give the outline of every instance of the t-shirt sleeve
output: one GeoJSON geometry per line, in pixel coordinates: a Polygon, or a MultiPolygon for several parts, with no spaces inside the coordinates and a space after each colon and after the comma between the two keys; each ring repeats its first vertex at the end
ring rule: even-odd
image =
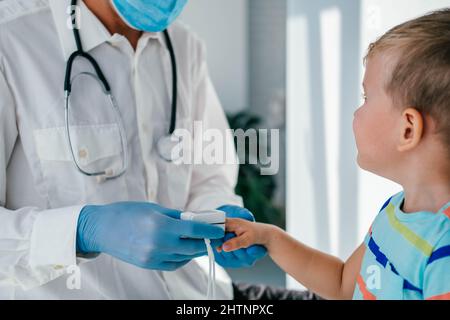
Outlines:
{"type": "Polygon", "coordinates": [[[375,222],[373,222],[365,236],[364,240],[364,244],[367,246],[368,246],[370,239],[372,235],[372,231],[373,223],[375,222]]]}
{"type": "Polygon", "coordinates": [[[383,212],[383,211],[388,205],[393,197],[393,196],[386,201],[380,209],[375,219],[372,223],[364,239],[364,243],[367,247],[372,236],[372,229],[376,223],[377,219],[379,216],[379,214],[383,212]]]}
{"type": "Polygon", "coordinates": [[[423,290],[424,298],[428,300],[450,300],[450,229],[441,239],[436,246],[427,263],[424,275],[424,286],[423,290]]]}

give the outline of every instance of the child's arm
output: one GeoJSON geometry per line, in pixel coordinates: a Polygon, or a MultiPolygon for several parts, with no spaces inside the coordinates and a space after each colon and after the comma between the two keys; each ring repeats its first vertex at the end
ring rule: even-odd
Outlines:
{"type": "Polygon", "coordinates": [[[281,229],[272,225],[251,222],[238,219],[227,219],[226,225],[227,231],[236,233],[237,237],[231,239],[224,244],[221,249],[225,251],[232,251],[242,248],[246,248],[253,244],[260,244],[265,246],[268,250],[270,256],[282,269],[310,290],[327,299],[352,299],[356,281],[360,268],[365,249],[362,244],[345,263],[339,259],[311,248],[297,241],[281,229]]]}

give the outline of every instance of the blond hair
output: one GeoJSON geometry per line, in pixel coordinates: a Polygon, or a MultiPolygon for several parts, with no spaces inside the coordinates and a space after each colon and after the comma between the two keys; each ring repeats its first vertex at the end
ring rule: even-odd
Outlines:
{"type": "Polygon", "coordinates": [[[437,130],[447,147],[450,155],[450,7],[426,15],[399,25],[390,30],[370,46],[365,60],[378,53],[392,53],[396,59],[390,74],[386,80],[385,90],[393,99],[395,105],[402,107],[413,107],[423,114],[431,116],[437,124],[437,130]]]}

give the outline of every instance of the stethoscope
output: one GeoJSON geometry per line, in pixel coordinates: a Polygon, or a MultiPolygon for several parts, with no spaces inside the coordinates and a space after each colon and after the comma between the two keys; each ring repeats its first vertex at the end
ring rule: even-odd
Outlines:
{"type": "MultiPolygon", "coordinates": [[[[71,54],[67,62],[64,86],[65,96],[65,128],[67,141],[72,159],[78,171],[87,176],[96,177],[100,181],[115,179],[123,175],[128,168],[129,163],[128,154],[128,145],[122,116],[112,93],[111,88],[98,63],[91,55],[83,50],[80,34],[76,23],[77,19],[73,17],[72,22],[73,33],[76,44],[77,50],[71,54]],[[95,172],[89,172],[83,169],[79,163],[75,155],[72,142],[70,127],[70,98],[72,90],[72,84],[77,78],[82,76],[87,76],[93,78],[101,86],[104,93],[107,97],[118,124],[123,156],[122,166],[119,171],[111,168],[95,172]],[[77,57],[85,58],[91,65],[96,73],[82,72],[71,78],[73,64],[77,57]]],[[[173,133],[176,129],[177,105],[177,67],[175,54],[170,36],[166,29],[163,33],[166,41],[171,60],[172,68],[172,102],[169,134],[160,138],[157,144],[157,149],[161,158],[169,162],[175,161],[182,155],[176,155],[172,153],[173,148],[180,142],[179,138],[175,137],[173,133]]],[[[78,0],[72,0],[71,4],[73,9],[77,5],[78,0]]],[[[74,10],[71,14],[75,14],[75,8],[74,10]]]]}

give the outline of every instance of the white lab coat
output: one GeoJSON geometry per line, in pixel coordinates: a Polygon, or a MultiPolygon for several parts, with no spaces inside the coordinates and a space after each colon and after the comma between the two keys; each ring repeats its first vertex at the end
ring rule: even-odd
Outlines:
{"type": "MultiPolygon", "coordinates": [[[[161,160],[155,149],[155,142],[168,131],[171,105],[171,67],[169,55],[161,34],[144,33],[135,52],[122,35],[111,35],[81,1],[81,33],[84,49],[95,57],[109,81],[123,117],[129,146],[130,163],[128,171],[120,178],[102,183],[79,173],[72,162],[64,134],[64,95],[63,88],[66,59],[76,49],[72,32],[67,26],[69,0],[7,0],[0,2],[0,299],[203,299],[207,288],[207,275],[201,261],[197,260],[174,272],[163,272],[140,269],[103,254],[95,258],[77,257],[75,239],[78,215],[83,205],[112,203],[119,201],[150,201],[172,208],[191,210],[211,209],[226,204],[243,204],[233,191],[237,176],[237,165],[175,165],[161,160]],[[73,264],[80,267],[81,289],[68,290],[67,281],[74,281],[73,264]]],[[[226,119],[208,74],[204,45],[180,23],[169,28],[177,57],[179,81],[177,127],[191,129],[195,120],[203,120],[206,128],[228,129],[226,119]]],[[[113,163],[120,165],[122,158],[118,127],[97,86],[90,79],[74,84],[72,96],[73,119],[71,125],[76,155],[83,166],[94,169],[113,163]]],[[[223,270],[219,269],[218,298],[232,299],[231,281],[223,270]]],[[[83,59],[75,62],[73,74],[83,71],[91,71],[83,59]]]]}

